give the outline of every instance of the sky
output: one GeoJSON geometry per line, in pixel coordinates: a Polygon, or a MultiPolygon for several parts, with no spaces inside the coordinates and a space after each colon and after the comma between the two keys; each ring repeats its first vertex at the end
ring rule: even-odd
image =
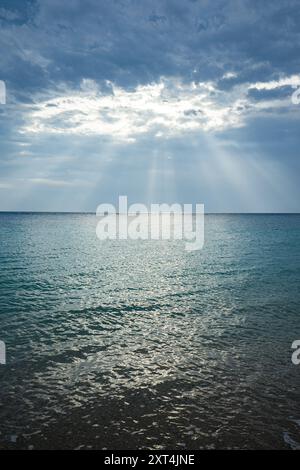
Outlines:
{"type": "Polygon", "coordinates": [[[116,204],[119,195],[127,195],[130,203],[203,203],[207,212],[300,212],[300,131],[300,28],[300,0],[214,0],[69,0],[0,0],[0,79],[6,86],[6,104],[0,104],[0,211],[95,211],[100,203],[116,204]]]}

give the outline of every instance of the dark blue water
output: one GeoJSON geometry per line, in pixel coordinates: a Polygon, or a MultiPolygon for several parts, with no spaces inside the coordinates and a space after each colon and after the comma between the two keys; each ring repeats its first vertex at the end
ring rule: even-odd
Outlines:
{"type": "Polygon", "coordinates": [[[0,447],[25,448],[94,448],[123,449],[150,448],[154,449],[243,448],[300,448],[300,367],[291,363],[291,343],[300,337],[300,215],[206,215],[204,250],[188,253],[180,241],[98,241],[95,232],[97,220],[93,215],[71,214],[8,214],[0,214],[0,337],[7,345],[7,364],[0,366],[0,447]]]}

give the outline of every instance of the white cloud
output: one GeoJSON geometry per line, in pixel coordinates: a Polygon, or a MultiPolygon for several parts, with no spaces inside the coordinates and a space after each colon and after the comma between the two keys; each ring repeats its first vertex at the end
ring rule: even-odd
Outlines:
{"type": "Polygon", "coordinates": [[[76,186],[84,184],[86,185],[86,183],[79,181],[72,181],[60,180],[48,178],[31,178],[27,180],[27,181],[33,184],[42,185],[40,186],[57,187],[63,187],[76,186]]]}
{"type": "Polygon", "coordinates": [[[223,76],[222,78],[224,79],[228,79],[235,78],[239,75],[235,72],[226,72],[223,76]]]}
{"type": "Polygon", "coordinates": [[[197,84],[193,82],[186,84],[174,79],[162,79],[157,83],[153,83],[143,86],[139,86],[133,90],[129,91],[110,83],[112,94],[103,94],[94,81],[85,80],[80,91],[67,90],[64,94],[37,103],[34,110],[28,110],[27,123],[21,132],[91,135],[104,135],[123,140],[133,140],[137,135],[153,132],[159,135],[172,135],[199,129],[206,131],[223,129],[229,127],[242,125],[237,101],[232,103],[222,103],[220,93],[212,82],[201,83],[197,84]]]}
{"type": "Polygon", "coordinates": [[[295,87],[300,85],[300,75],[293,75],[288,77],[284,77],[278,80],[274,80],[266,82],[257,82],[249,86],[249,89],[266,90],[273,90],[284,86],[288,86],[295,87]]]}
{"type": "Polygon", "coordinates": [[[0,190],[3,189],[11,189],[12,187],[13,186],[9,183],[1,183],[0,181],[0,190]]]}
{"type": "Polygon", "coordinates": [[[109,82],[110,94],[103,93],[94,80],[83,80],[80,91],[66,89],[55,97],[38,100],[33,110],[29,107],[26,119],[27,124],[20,131],[24,133],[40,133],[74,135],[92,135],[109,136],[116,140],[134,141],[138,135],[151,133],[157,137],[171,136],[193,131],[201,130],[206,132],[219,131],[229,128],[244,126],[247,115],[287,105],[283,100],[268,100],[257,102],[251,100],[248,95],[249,89],[272,89],[288,84],[292,86],[300,83],[300,77],[292,76],[276,81],[237,85],[228,91],[219,90],[214,82],[184,83],[176,79],[170,79],[163,78],[159,82],[141,86],[129,91],[109,82]]]}

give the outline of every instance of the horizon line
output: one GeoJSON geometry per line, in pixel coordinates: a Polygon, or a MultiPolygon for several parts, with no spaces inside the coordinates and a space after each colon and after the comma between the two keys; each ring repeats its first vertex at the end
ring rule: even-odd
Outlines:
{"type": "MultiPolygon", "coordinates": [[[[97,216],[96,211],[49,211],[27,210],[0,210],[0,214],[47,214],[51,215],[52,214],[59,214],[63,215],[72,214],[93,215],[97,216]]],[[[204,212],[204,215],[300,215],[300,211],[298,212],[253,212],[249,211],[241,212],[218,212],[204,212]]],[[[140,214],[131,213],[133,214],[126,214],[133,216],[140,214]]],[[[120,212],[116,212],[115,215],[120,215],[120,212]]],[[[151,214],[151,212],[146,212],[143,214],[151,214]]],[[[196,214],[196,212],[192,212],[192,214],[196,214]]],[[[105,216],[110,214],[102,214],[105,216]]]]}

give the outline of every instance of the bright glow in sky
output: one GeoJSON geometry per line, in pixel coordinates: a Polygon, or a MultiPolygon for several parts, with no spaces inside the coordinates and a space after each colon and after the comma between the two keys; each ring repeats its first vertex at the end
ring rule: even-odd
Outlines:
{"type": "Polygon", "coordinates": [[[6,81],[7,103],[0,105],[0,210],[94,210],[101,202],[114,203],[120,194],[127,194],[131,202],[155,202],[204,203],[207,211],[241,212],[245,211],[288,212],[299,211],[300,190],[298,185],[300,136],[299,129],[300,106],[292,102],[291,96],[300,85],[299,44],[298,38],[300,25],[299,3],[295,0],[256,2],[230,0],[211,2],[203,0],[182,2],[178,0],[106,2],[73,0],[64,6],[59,0],[2,0],[0,11],[0,38],[2,46],[0,61],[0,80],[6,81]]]}

